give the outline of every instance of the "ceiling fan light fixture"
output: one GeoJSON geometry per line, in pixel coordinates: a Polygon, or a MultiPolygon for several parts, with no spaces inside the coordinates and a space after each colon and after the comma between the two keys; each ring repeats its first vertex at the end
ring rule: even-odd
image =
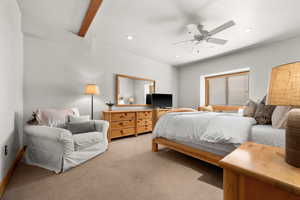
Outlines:
{"type": "Polygon", "coordinates": [[[200,55],[200,50],[199,49],[195,49],[194,48],[193,53],[198,55],[199,53],[200,55]]]}
{"type": "MultiPolygon", "coordinates": [[[[192,36],[192,39],[180,42],[174,43],[177,44],[188,42],[192,42],[194,46],[195,46],[203,42],[204,41],[215,44],[220,45],[225,45],[228,41],[224,39],[212,37],[213,36],[237,24],[232,20],[229,21],[217,27],[210,31],[204,29],[204,25],[202,24],[189,24],[186,26],[187,30],[187,33],[192,36]]],[[[201,52],[197,52],[198,55],[201,52]]]]}

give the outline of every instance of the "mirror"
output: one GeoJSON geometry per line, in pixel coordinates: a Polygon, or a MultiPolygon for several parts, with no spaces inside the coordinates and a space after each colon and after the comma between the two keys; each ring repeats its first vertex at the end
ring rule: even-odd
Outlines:
{"type": "Polygon", "coordinates": [[[117,102],[116,106],[147,106],[146,102],[146,98],[147,94],[150,94],[155,93],[155,81],[153,80],[141,78],[131,76],[123,75],[119,75],[119,73],[116,77],[116,102],[117,102]]]}

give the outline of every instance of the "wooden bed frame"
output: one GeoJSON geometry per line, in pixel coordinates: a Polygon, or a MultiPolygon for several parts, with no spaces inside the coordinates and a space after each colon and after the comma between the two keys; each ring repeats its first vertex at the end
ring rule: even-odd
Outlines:
{"type": "Polygon", "coordinates": [[[175,142],[161,137],[159,137],[157,138],[152,139],[152,152],[157,152],[158,150],[158,144],[163,145],[171,149],[187,155],[201,160],[214,165],[216,166],[220,166],[219,163],[219,161],[225,157],[208,152],[204,151],[181,144],[175,142]]]}
{"type": "MultiPolygon", "coordinates": [[[[219,162],[221,160],[225,157],[223,156],[218,155],[198,149],[185,145],[177,143],[173,141],[160,137],[159,137],[157,138],[152,139],[152,152],[157,152],[158,150],[158,144],[165,146],[171,149],[192,157],[199,159],[206,162],[220,167],[219,162]]],[[[238,111],[243,106],[212,106],[214,112],[234,111],[238,111]]],[[[198,111],[203,111],[203,107],[198,107],[198,111]]]]}

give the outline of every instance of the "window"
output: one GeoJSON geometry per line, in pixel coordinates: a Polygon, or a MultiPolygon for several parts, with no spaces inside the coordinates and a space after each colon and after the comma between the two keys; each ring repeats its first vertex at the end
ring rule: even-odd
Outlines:
{"type": "Polygon", "coordinates": [[[205,95],[206,105],[222,105],[239,106],[245,104],[249,97],[249,71],[245,71],[247,72],[242,72],[222,75],[214,76],[205,78],[206,89],[205,90],[205,95]]]}

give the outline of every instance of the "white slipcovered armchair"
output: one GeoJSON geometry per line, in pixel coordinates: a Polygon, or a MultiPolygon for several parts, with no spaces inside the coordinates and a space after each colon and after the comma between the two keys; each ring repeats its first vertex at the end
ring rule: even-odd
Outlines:
{"type": "Polygon", "coordinates": [[[102,153],[107,150],[108,146],[107,131],[108,133],[109,123],[103,120],[95,120],[95,125],[96,131],[92,132],[77,134],[73,134],[67,129],[46,126],[34,125],[27,125],[24,130],[27,149],[25,157],[27,163],[33,165],[48,169],[57,173],[63,172],[84,162],[102,153]]]}

